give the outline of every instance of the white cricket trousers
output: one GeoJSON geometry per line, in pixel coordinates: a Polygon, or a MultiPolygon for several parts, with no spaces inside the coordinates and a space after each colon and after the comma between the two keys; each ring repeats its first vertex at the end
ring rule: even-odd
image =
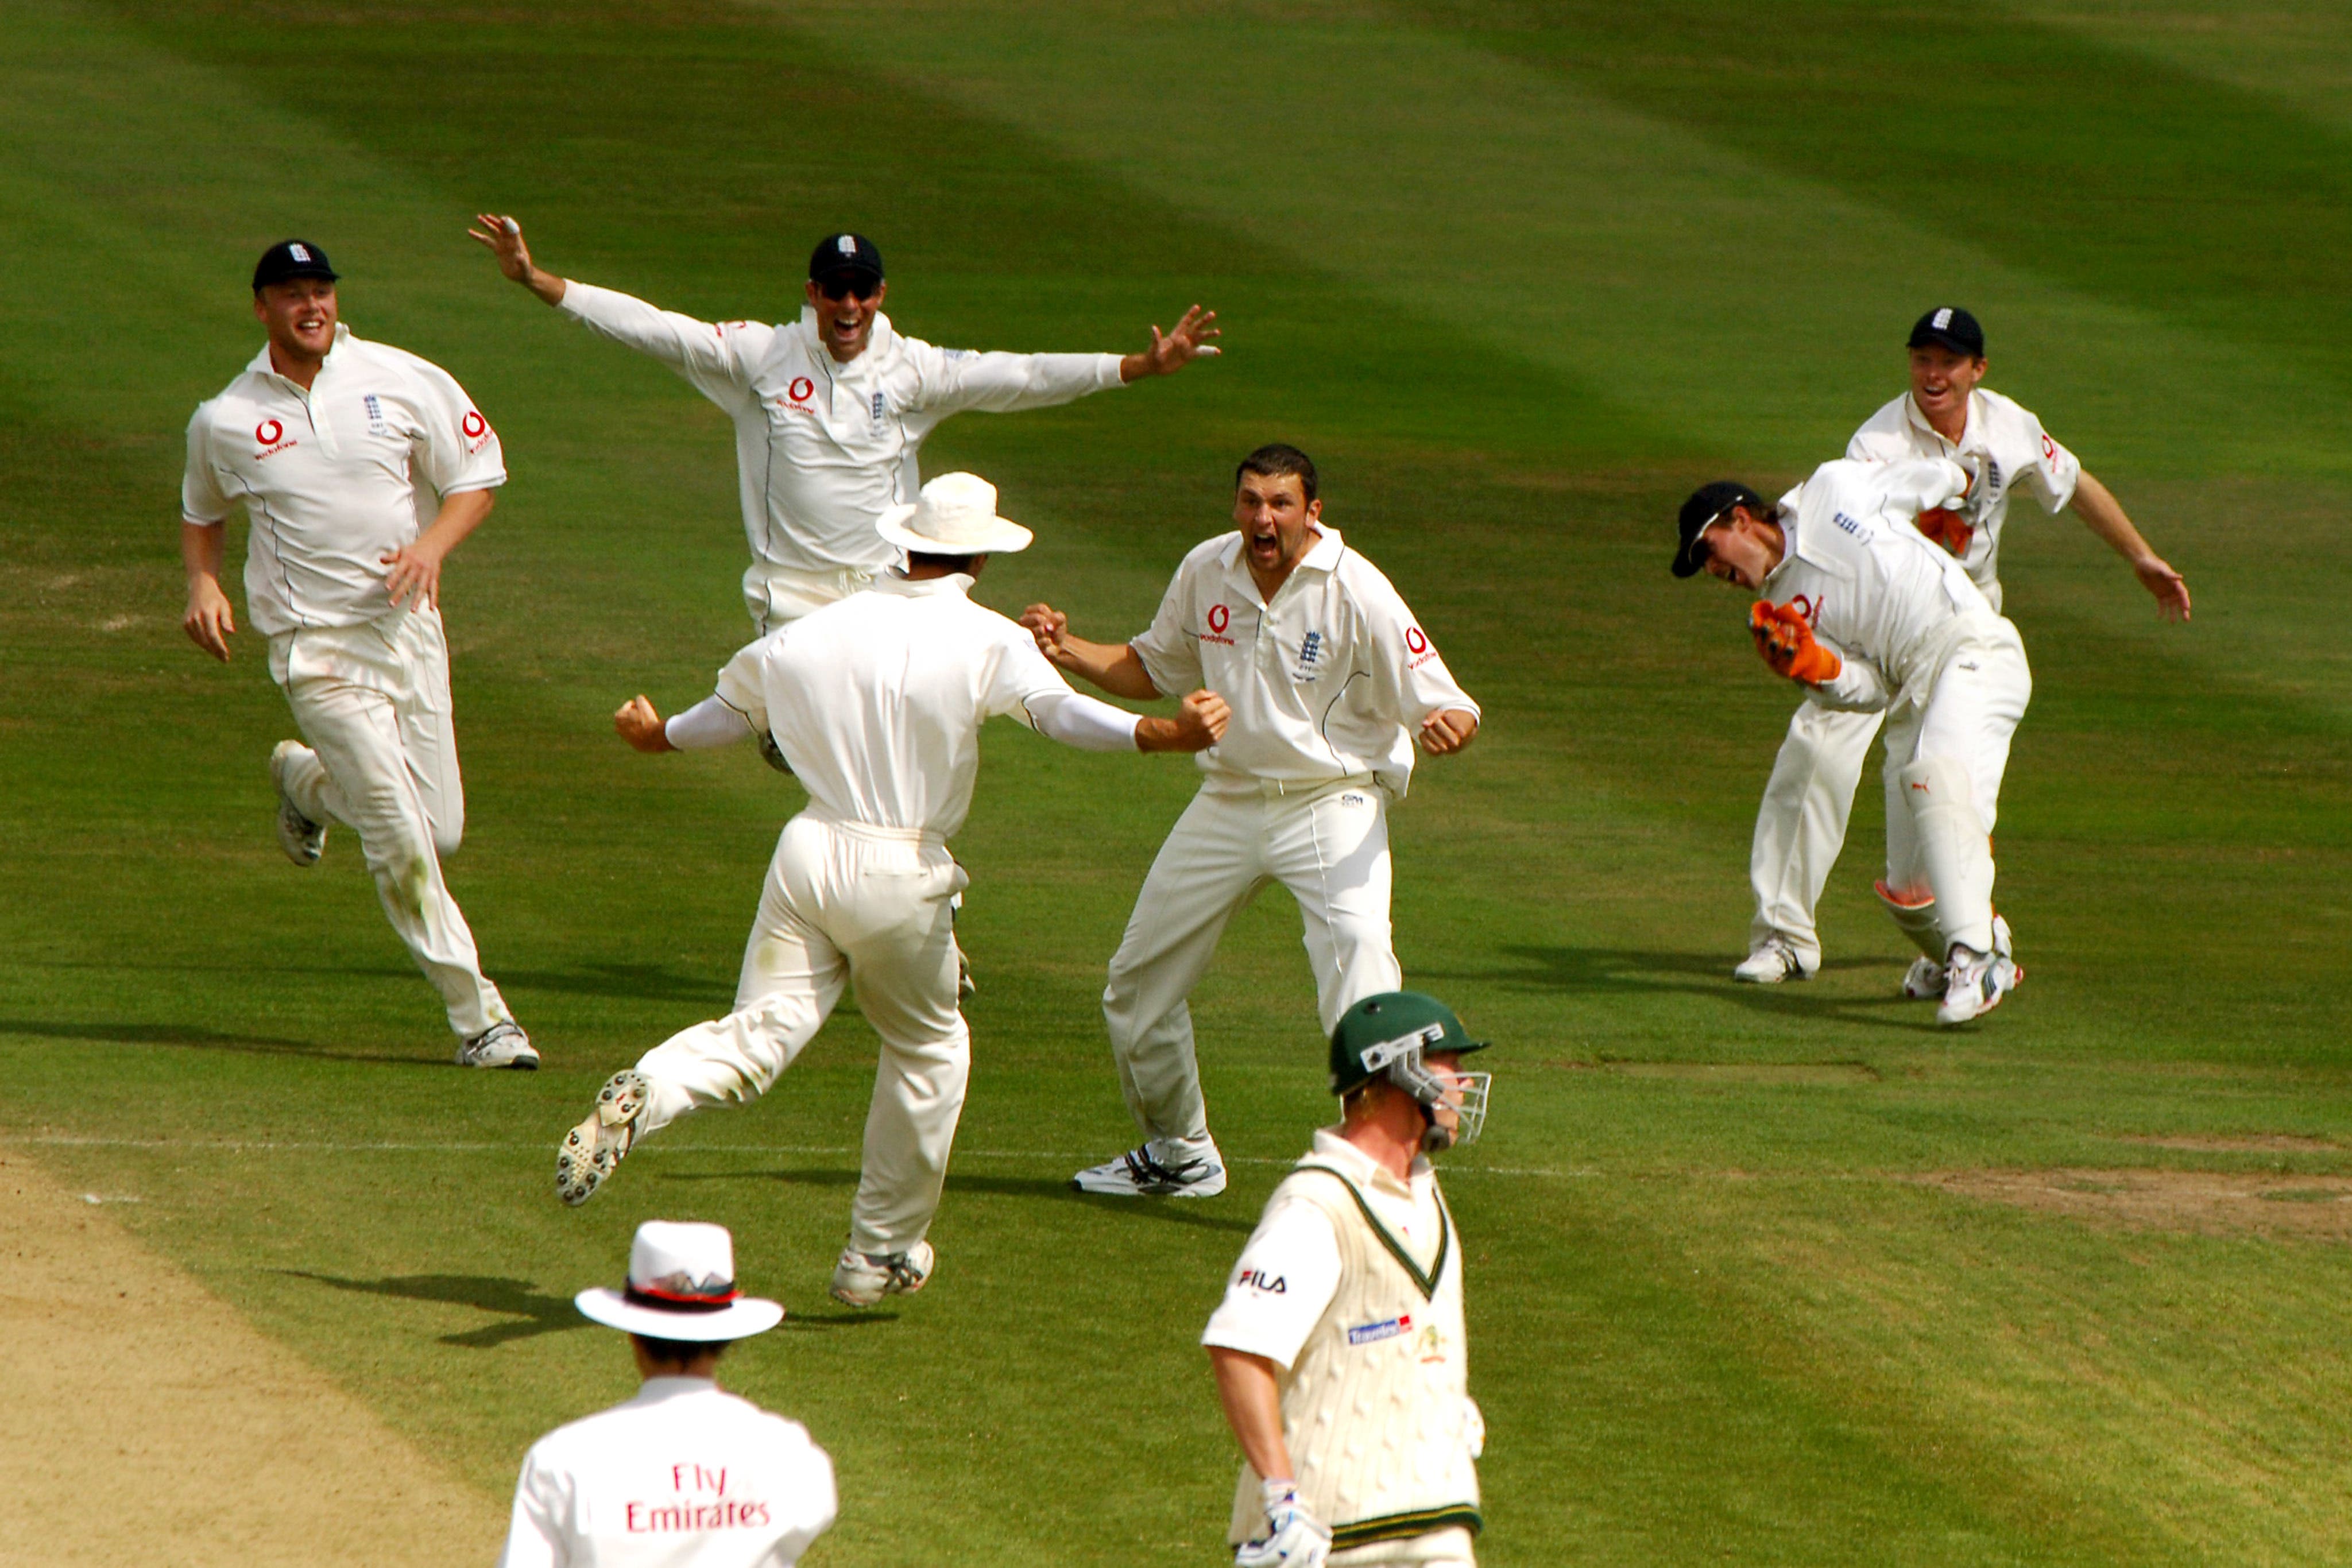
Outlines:
{"type": "Polygon", "coordinates": [[[420,608],[356,627],[296,630],[270,639],[271,672],[284,691],[309,748],[292,755],[283,771],[284,785],[298,809],[316,822],[341,821],[355,831],[387,917],[419,967],[442,993],[451,1030],[466,1040],[512,1018],[498,989],[482,973],[471,931],[444,881],[438,858],[458,849],[464,828],[464,799],[453,730],[446,642],[438,611],[420,608]]]}
{"type": "Polygon", "coordinates": [[[1209,1136],[1187,997],[1205,972],[1230,917],[1269,883],[1279,882],[1295,896],[1303,916],[1303,943],[1315,977],[1321,1025],[1327,1036],[1349,1007],[1364,996],[1399,988],[1402,974],[1393,951],[1391,918],[1391,872],[1384,792],[1369,779],[1294,787],[1288,794],[1269,784],[1239,791],[1219,781],[1203,786],[1174,825],[1153,862],[1108,971],[1104,1013],[1127,1103],[1149,1140],[1202,1145],[1209,1136]]]}
{"type": "Polygon", "coordinates": [[[880,1039],[880,1058],[865,1131],[862,1175],[852,1209],[851,1246],[876,1256],[904,1251],[924,1238],[938,1207],[969,1076],[970,1034],[960,1010],[951,903],[968,881],[937,834],[834,821],[811,810],[793,818],[780,836],[746,949],[733,1013],[677,1033],[637,1061],[650,1092],[639,1133],[647,1134],[684,1113],[727,1102],[747,1103],[766,1092],[818,1030],[852,983],[862,1012],[880,1039]]]}
{"type": "Polygon", "coordinates": [[[1848,712],[1804,700],[1794,712],[1762,797],[1751,845],[1750,877],[1755,901],[1749,944],[1751,951],[1776,935],[1787,943],[1808,970],[1818,968],[1822,958],[1815,914],[1821,894],[1841,852],[1861,773],[1885,716],[1881,712],[1848,712]]]}
{"type": "Polygon", "coordinates": [[[761,637],[786,623],[870,587],[877,575],[875,570],[853,568],[811,572],[753,561],[741,578],[745,606],[761,637]]]}
{"type": "Polygon", "coordinates": [[[1888,784],[1886,887],[1899,894],[1932,896],[1943,943],[1964,945],[1980,953],[1990,951],[1994,868],[1990,839],[1998,821],[1999,800],[2014,732],[2031,703],[2032,677],[2021,639],[2007,620],[1994,620],[1949,654],[1924,708],[1899,713],[1886,727],[1885,770],[1888,784]]]}

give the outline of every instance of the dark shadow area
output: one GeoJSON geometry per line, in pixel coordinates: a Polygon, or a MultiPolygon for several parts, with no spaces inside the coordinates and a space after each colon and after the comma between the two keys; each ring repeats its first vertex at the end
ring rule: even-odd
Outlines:
{"type": "Polygon", "coordinates": [[[387,1052],[341,1051],[300,1040],[236,1034],[184,1025],[111,1023],[73,1024],[41,1020],[0,1019],[0,1037],[14,1034],[47,1039],[128,1045],[168,1046],[190,1049],[413,1067],[444,1067],[450,1063],[446,1056],[396,1055],[387,1052]]]}
{"type": "Polygon", "coordinates": [[[798,1328],[835,1328],[877,1322],[894,1322],[898,1320],[897,1312],[854,1309],[806,1313],[790,1312],[779,1326],[787,1331],[798,1328]]]}
{"type": "Polygon", "coordinates": [[[824,1187],[855,1187],[860,1179],[860,1172],[855,1169],[839,1170],[778,1169],[756,1171],[661,1172],[657,1179],[668,1181],[700,1182],[761,1181],[824,1187]]]}
{"type": "Polygon", "coordinates": [[[1801,980],[1770,986],[1743,984],[1730,978],[1731,960],[1721,954],[1617,948],[1511,946],[1500,951],[1517,967],[1486,970],[1422,971],[1425,977],[1442,981],[1466,980],[1577,994],[1685,994],[1708,997],[1782,1019],[1828,1019],[1930,1034],[1942,1033],[1934,1023],[1932,1009],[1900,997],[1901,961],[1877,957],[1833,958],[1822,967],[1829,972],[1886,969],[1888,995],[1879,999],[1825,997],[1801,980]]]}
{"type": "Polygon", "coordinates": [[[299,1270],[282,1270],[276,1272],[309,1280],[338,1289],[394,1298],[467,1306],[510,1320],[441,1337],[439,1343],[485,1350],[517,1339],[596,1326],[580,1313],[569,1297],[543,1294],[523,1281],[482,1276],[418,1275],[392,1277],[375,1281],[351,1280],[299,1270]]]}
{"type": "Polygon", "coordinates": [[[500,988],[625,999],[695,1003],[710,1009],[714,1016],[721,1016],[731,1007],[738,977],[731,970],[724,975],[682,973],[667,966],[621,963],[591,963],[565,970],[516,971],[500,968],[498,977],[500,988]]]}

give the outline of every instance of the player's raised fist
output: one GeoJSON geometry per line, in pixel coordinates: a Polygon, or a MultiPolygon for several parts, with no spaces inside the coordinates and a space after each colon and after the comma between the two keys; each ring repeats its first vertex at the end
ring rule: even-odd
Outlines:
{"type": "Polygon", "coordinates": [[[1224,699],[1213,691],[1202,689],[1190,694],[1181,700],[1177,722],[1187,741],[1198,741],[1182,747],[1188,750],[1205,749],[1221,739],[1230,723],[1231,711],[1224,699]]]}
{"type": "Polygon", "coordinates": [[[1035,638],[1041,653],[1050,659],[1055,659],[1063,652],[1062,640],[1067,630],[1068,617],[1045,603],[1035,603],[1026,608],[1019,618],[1019,623],[1035,638]]]}
{"type": "Polygon", "coordinates": [[[1419,734],[1419,742],[1423,750],[1433,756],[1450,755],[1465,747],[1476,735],[1480,723],[1476,716],[1465,710],[1445,710],[1433,715],[1422,724],[1419,734]]]}
{"type": "Polygon", "coordinates": [[[664,720],[646,695],[640,695],[622,706],[614,716],[614,729],[634,748],[644,753],[661,753],[675,749],[667,737],[664,720]]]}

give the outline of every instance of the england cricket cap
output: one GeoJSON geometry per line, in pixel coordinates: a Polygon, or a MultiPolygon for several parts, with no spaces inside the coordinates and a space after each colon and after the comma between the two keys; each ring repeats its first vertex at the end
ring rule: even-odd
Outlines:
{"type": "Polygon", "coordinates": [[[877,247],[862,235],[845,232],[827,236],[817,245],[811,255],[808,275],[810,280],[821,283],[835,277],[850,276],[879,283],[885,277],[883,262],[877,247]]]}
{"type": "Polygon", "coordinates": [[[1699,572],[1705,557],[1696,550],[1699,536],[1706,527],[1735,507],[1745,507],[1757,515],[1763,511],[1762,499],[1749,486],[1737,481],[1720,480],[1700,486],[1682,505],[1678,517],[1679,545],[1672,564],[1673,576],[1685,579],[1699,572]]]}
{"type": "Polygon", "coordinates": [[[266,287],[301,277],[314,277],[334,282],[338,277],[322,249],[305,240],[290,239],[279,242],[264,252],[254,271],[252,287],[257,292],[266,287]]]}
{"type": "Polygon", "coordinates": [[[1973,358],[1985,357],[1985,340],[1981,327],[1973,315],[1962,308],[1947,306],[1936,308],[1922,316],[1912,329],[1906,347],[1912,349],[1938,345],[1973,358]]]}
{"type": "Polygon", "coordinates": [[[645,1337],[694,1343],[728,1342],[767,1332],[784,1317],[784,1309],[777,1301],[743,1296],[737,1288],[730,1232],[711,1223],[651,1220],[637,1228],[631,1249],[627,1280],[624,1289],[595,1288],[581,1291],[574,1297],[576,1308],[592,1321],[645,1337]]]}
{"type": "Polygon", "coordinates": [[[1349,1008],[1334,1030],[1330,1046],[1330,1085],[1332,1093],[1346,1096],[1385,1073],[1391,1062],[1417,1046],[1424,1056],[1433,1052],[1466,1053],[1487,1049],[1488,1042],[1471,1040],[1456,1015],[1442,1002],[1420,992],[1394,991],[1364,998],[1349,1008]]]}

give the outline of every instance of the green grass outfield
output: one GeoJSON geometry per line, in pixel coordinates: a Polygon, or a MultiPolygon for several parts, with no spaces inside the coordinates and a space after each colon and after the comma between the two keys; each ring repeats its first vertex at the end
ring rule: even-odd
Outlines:
{"type": "Polygon", "coordinates": [[[1992,1204],[1906,1178],[1988,1168],[2352,1174],[2352,665],[2342,492],[2352,465],[2352,128],[2340,96],[2352,26],[2319,0],[2083,0],[2059,8],[1499,1],[615,5],[9,3],[0,39],[0,1047],[10,1145],[102,1196],[148,1240],[490,1495],[536,1433],[626,1391],[625,1358],[567,1300],[614,1273],[640,1218],[694,1215],[733,1226],[749,1281],[794,1314],[729,1364],[744,1392],[803,1417],[839,1461],[845,1509],[813,1564],[1215,1563],[1234,1461],[1193,1339],[1262,1198],[1328,1106],[1295,914],[1277,894],[1236,921],[1198,1005],[1210,1096],[1234,1188],[1183,1208],[1079,1199],[1059,1183],[1129,1138],[1096,1009],[1103,966],[1153,849],[1190,788],[1181,763],[1076,755],[999,726],[965,835],[977,1069],[925,1295],[857,1318],[825,1301],[871,1071],[870,1035],[845,1013],[765,1103],[666,1132],[585,1211],[552,1201],[551,1145],[613,1067],[726,1003],[771,840],[799,795],[742,754],[641,759],[608,733],[619,699],[692,700],[744,633],[730,441],[721,417],[660,367],[587,337],[502,281],[461,231],[479,207],[518,212],[544,265],[711,317],[789,313],[811,238],[845,224],[877,237],[907,330],[973,346],[1124,349],[1200,298],[1224,313],[1223,361],[1056,412],[950,422],[926,466],[978,468],[1041,538],[982,585],[1000,608],[1049,594],[1098,637],[1139,626],[1183,547],[1222,526],[1230,463],[1260,439],[1296,439],[1324,462],[1329,517],[1394,577],[1489,717],[1473,752],[1425,767],[1394,821],[1403,965],[1499,1043],[1490,1134],[1446,1169],[1470,1254],[1474,1389],[1488,1412],[1486,1563],[2334,1563],[2352,1555],[2352,1247],[2261,1227],[2127,1228],[1992,1204]],[[2002,802],[2002,893],[2032,979],[2000,1015],[1954,1035],[1891,997],[1906,955],[1874,906],[1875,769],[1823,918],[1831,966],[1809,987],[1735,988],[1750,813],[1792,696],[1753,660],[1734,593],[1668,580],[1665,517],[1697,479],[1796,477],[1901,385],[1900,335],[1919,308],[1959,298],[1990,322],[1996,374],[2113,486],[2198,594],[2194,625],[2174,629],[2075,522],[2016,509],[2006,578],[2038,678],[2002,802]],[[471,832],[451,873],[492,972],[549,1055],[536,1077],[457,1072],[436,1008],[383,923],[348,831],[308,875],[277,855],[264,758],[291,725],[254,639],[222,670],[184,643],[173,516],[184,419],[254,352],[242,278],[262,244],[299,231],[337,257],[347,322],[450,367],[502,430],[514,482],[447,580],[471,832]]]}

